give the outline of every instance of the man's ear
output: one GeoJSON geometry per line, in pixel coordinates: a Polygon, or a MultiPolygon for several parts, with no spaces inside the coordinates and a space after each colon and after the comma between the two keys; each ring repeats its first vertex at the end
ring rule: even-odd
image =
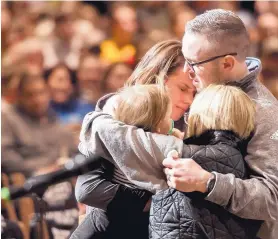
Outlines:
{"type": "Polygon", "coordinates": [[[226,71],[230,71],[234,68],[235,64],[235,58],[233,56],[227,55],[229,56],[225,56],[223,60],[223,69],[226,71]]]}

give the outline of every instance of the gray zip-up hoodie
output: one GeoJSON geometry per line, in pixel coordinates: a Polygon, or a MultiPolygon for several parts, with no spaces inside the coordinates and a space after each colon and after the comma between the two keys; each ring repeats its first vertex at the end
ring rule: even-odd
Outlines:
{"type": "MultiPolygon", "coordinates": [[[[207,197],[208,200],[221,205],[234,214],[244,218],[262,220],[266,221],[262,227],[259,236],[264,239],[273,239],[277,237],[278,233],[278,127],[278,102],[274,97],[261,83],[257,81],[257,77],[261,69],[261,64],[259,60],[254,58],[248,58],[247,63],[250,74],[240,81],[231,83],[231,85],[236,85],[242,88],[256,103],[257,108],[255,133],[249,144],[247,149],[248,155],[245,159],[252,171],[251,179],[246,180],[236,179],[234,175],[216,173],[216,180],[215,187],[207,197]]],[[[114,128],[113,134],[105,135],[112,130],[102,130],[92,127],[91,139],[87,140],[84,129],[81,133],[81,138],[80,151],[85,154],[96,153],[111,161],[111,155],[116,162],[130,181],[137,180],[136,185],[142,179],[146,182],[152,175],[153,162],[156,161],[158,166],[170,150],[175,149],[179,152],[181,145],[181,141],[172,137],[162,135],[147,133],[134,127],[121,124],[116,126],[114,121],[107,124],[107,126],[114,128]],[[104,147],[109,152],[96,152],[91,145],[101,139],[103,141],[100,145],[104,147]],[[145,175],[136,173],[136,167],[141,172],[145,172],[145,175]],[[144,164],[140,164],[143,160],[144,164]],[[135,166],[133,162],[137,162],[135,166]]],[[[157,182],[156,186],[150,185],[143,185],[143,188],[148,188],[153,191],[158,189],[158,185],[163,187],[164,179],[160,178],[156,176],[157,182]]],[[[96,115],[88,115],[84,121],[83,127],[89,126],[96,115]]],[[[100,127],[95,124],[95,127],[100,127]]]]}

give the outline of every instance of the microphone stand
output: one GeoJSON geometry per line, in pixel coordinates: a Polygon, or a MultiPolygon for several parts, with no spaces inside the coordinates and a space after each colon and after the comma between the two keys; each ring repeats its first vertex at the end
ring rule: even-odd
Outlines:
{"type": "MultiPolygon", "coordinates": [[[[7,192],[7,188],[1,196],[4,199],[9,200],[13,200],[25,196],[29,194],[33,194],[33,200],[35,208],[35,223],[39,223],[40,231],[39,239],[43,239],[43,219],[44,211],[48,205],[44,202],[42,198],[48,186],[67,180],[69,178],[80,175],[80,174],[84,174],[94,169],[98,168],[101,164],[100,157],[93,157],[89,159],[79,153],[78,155],[76,155],[74,160],[71,160],[64,165],[64,168],[53,172],[29,178],[24,184],[23,187],[17,189],[12,192],[7,192]]],[[[31,238],[38,239],[38,236],[33,237],[30,234],[31,238]]]]}
{"type": "Polygon", "coordinates": [[[32,197],[34,204],[35,212],[32,222],[35,226],[35,230],[32,231],[31,229],[30,233],[30,238],[33,239],[50,239],[44,237],[44,226],[45,212],[47,208],[48,204],[43,200],[43,196],[46,190],[47,190],[47,186],[46,188],[43,188],[39,191],[35,193],[32,193],[32,197]]]}

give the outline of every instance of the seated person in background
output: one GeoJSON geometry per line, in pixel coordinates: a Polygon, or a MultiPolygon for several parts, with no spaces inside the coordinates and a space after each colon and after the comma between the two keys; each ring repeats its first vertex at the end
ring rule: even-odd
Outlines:
{"type": "Polygon", "coordinates": [[[81,130],[77,126],[80,126],[85,115],[94,109],[93,105],[86,102],[77,98],[76,90],[75,90],[72,78],[71,72],[68,67],[62,64],[59,64],[52,69],[47,79],[47,82],[50,90],[51,100],[51,106],[57,115],[57,116],[61,123],[67,125],[72,126],[76,125],[78,131],[81,130]]]}
{"type": "MultiPolygon", "coordinates": [[[[227,237],[254,238],[260,226],[260,221],[242,219],[230,213],[223,208],[205,200],[206,187],[201,189],[203,193],[182,193],[176,190],[168,188],[163,171],[162,160],[175,150],[177,157],[193,158],[200,165],[210,172],[231,173],[240,178],[248,178],[248,171],[243,160],[248,139],[254,128],[255,106],[251,99],[240,89],[230,86],[210,86],[199,94],[194,100],[189,112],[187,138],[183,142],[183,133],[173,128],[173,122],[171,118],[171,102],[167,93],[161,87],[154,85],[140,85],[123,89],[114,100],[115,108],[107,106],[103,113],[97,112],[88,114],[84,120],[80,138],[81,142],[79,148],[82,153],[88,156],[100,156],[115,164],[115,168],[112,181],[133,188],[144,189],[156,194],[153,199],[150,222],[150,233],[152,238],[163,238],[167,233],[184,238],[195,235],[205,238],[209,235],[217,235],[220,230],[227,237]],[[173,137],[166,134],[173,134],[179,137],[173,137]],[[213,222],[207,218],[214,218],[213,222]],[[112,114],[113,118],[109,115],[105,112],[112,114]]],[[[131,218],[126,218],[122,228],[113,227],[113,220],[119,220],[120,216],[114,214],[108,209],[107,214],[110,222],[106,232],[109,238],[124,235],[124,227],[131,218]]],[[[135,225],[134,232],[143,230],[142,225],[135,225]]],[[[90,214],[83,220],[91,220],[90,214]]],[[[126,205],[122,205],[123,211],[126,205]]]]}
{"type": "Polygon", "coordinates": [[[98,57],[92,54],[87,54],[80,58],[80,63],[77,70],[76,77],[77,75],[77,80],[78,96],[80,100],[91,105],[91,108],[95,109],[96,102],[97,102],[99,98],[103,95],[102,87],[101,86],[103,75],[103,66],[98,57]]]}
{"type": "Polygon", "coordinates": [[[5,111],[1,111],[2,121],[1,127],[2,131],[2,142],[1,146],[2,154],[2,168],[5,173],[22,172],[27,178],[39,170],[43,170],[43,168],[56,167],[57,160],[62,156],[61,152],[65,153],[69,156],[77,150],[72,136],[58,123],[54,113],[50,110],[49,103],[50,99],[47,86],[43,78],[39,76],[34,76],[23,74],[19,78],[19,83],[17,91],[17,103],[8,107],[5,111]]]}
{"type": "Polygon", "coordinates": [[[102,85],[102,91],[106,94],[110,93],[114,93],[116,92],[123,87],[127,80],[130,76],[132,73],[132,67],[126,63],[113,63],[115,64],[111,64],[107,69],[103,78],[102,85]]]}
{"type": "Polygon", "coordinates": [[[135,8],[129,4],[125,2],[116,2],[111,5],[111,37],[108,39],[103,41],[100,46],[101,52],[100,56],[102,60],[108,64],[119,62],[124,62],[132,65],[135,61],[136,49],[134,42],[136,38],[136,34],[138,31],[138,27],[137,14],[135,8]]]}

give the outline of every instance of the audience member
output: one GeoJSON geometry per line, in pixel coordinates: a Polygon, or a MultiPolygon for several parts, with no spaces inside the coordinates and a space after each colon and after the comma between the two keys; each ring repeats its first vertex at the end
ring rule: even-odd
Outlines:
{"type": "Polygon", "coordinates": [[[97,101],[103,94],[101,87],[101,83],[103,76],[103,67],[101,62],[99,58],[96,56],[92,54],[86,54],[80,61],[79,67],[77,70],[77,84],[79,93],[79,97],[86,102],[90,103],[94,108],[97,101]]]}
{"type": "Polygon", "coordinates": [[[140,27],[141,27],[144,33],[148,33],[154,30],[157,30],[170,31],[171,29],[170,19],[167,7],[167,2],[159,1],[144,1],[140,3],[138,11],[138,15],[140,27]]]}
{"type": "Polygon", "coordinates": [[[44,43],[44,47],[45,69],[49,69],[60,63],[66,64],[70,69],[74,70],[78,67],[80,54],[81,49],[84,43],[81,38],[79,34],[74,34],[74,22],[73,18],[70,14],[66,13],[59,13],[55,18],[55,24],[54,35],[50,39],[46,39],[44,43]]]}
{"type": "Polygon", "coordinates": [[[261,80],[264,85],[271,91],[274,96],[278,99],[278,70],[277,66],[278,58],[278,35],[277,37],[273,37],[267,38],[262,46],[262,52],[263,52],[261,60],[262,60],[263,69],[261,75],[261,80]]]}
{"type": "Polygon", "coordinates": [[[26,71],[32,74],[42,74],[44,70],[44,65],[43,46],[40,40],[36,39],[37,38],[32,37],[19,42],[15,44],[8,48],[5,55],[4,54],[2,65],[4,70],[4,74],[11,73],[15,71],[26,71]],[[17,66],[15,69],[15,65],[17,66]]]}
{"type": "Polygon", "coordinates": [[[136,52],[136,48],[133,43],[138,27],[137,17],[135,9],[130,5],[119,3],[114,3],[113,7],[111,10],[112,17],[111,20],[111,38],[106,40],[102,42],[101,47],[101,58],[106,61],[110,63],[121,62],[134,63],[135,59],[134,59],[136,52]]]}
{"type": "Polygon", "coordinates": [[[112,64],[107,70],[104,77],[102,84],[102,89],[104,93],[112,93],[117,91],[124,86],[125,83],[131,74],[133,69],[132,68],[132,67],[125,63],[114,63],[116,64],[112,64]]]}
{"type": "Polygon", "coordinates": [[[38,76],[33,76],[22,74],[18,85],[17,96],[17,103],[1,112],[2,118],[2,122],[1,126],[2,132],[2,168],[5,173],[20,172],[27,176],[34,174],[38,170],[43,168],[54,167],[64,147],[68,149],[69,154],[76,151],[76,145],[73,144],[73,140],[70,134],[58,124],[54,114],[49,107],[49,93],[44,79],[38,76]]]}
{"type": "Polygon", "coordinates": [[[182,39],[184,32],[185,26],[188,21],[193,19],[196,15],[196,13],[194,10],[187,8],[188,9],[181,10],[175,13],[176,14],[172,16],[173,32],[178,39],[182,39]]]}
{"type": "Polygon", "coordinates": [[[94,109],[93,106],[81,100],[76,97],[76,91],[74,87],[71,71],[63,64],[59,64],[51,70],[47,80],[51,96],[51,106],[57,115],[59,120],[62,124],[71,125],[80,125],[83,119],[86,114],[94,109]]]}

